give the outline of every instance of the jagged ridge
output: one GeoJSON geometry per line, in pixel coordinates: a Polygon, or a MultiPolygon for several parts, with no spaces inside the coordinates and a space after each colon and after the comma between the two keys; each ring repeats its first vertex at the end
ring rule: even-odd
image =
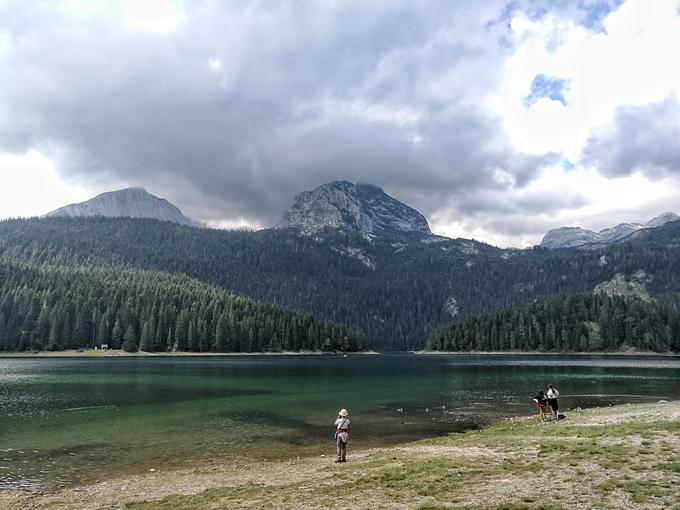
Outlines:
{"type": "Polygon", "coordinates": [[[636,223],[622,223],[616,226],[606,228],[598,232],[577,227],[562,227],[550,230],[544,237],[539,246],[552,249],[561,248],[571,248],[576,247],[597,248],[609,245],[629,238],[640,231],[658,227],[672,221],[680,220],[680,216],[673,212],[666,212],[656,217],[644,224],[636,223]]]}

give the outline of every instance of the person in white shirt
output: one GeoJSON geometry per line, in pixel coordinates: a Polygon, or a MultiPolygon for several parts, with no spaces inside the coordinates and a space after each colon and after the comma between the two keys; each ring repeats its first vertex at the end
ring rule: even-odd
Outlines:
{"type": "Polygon", "coordinates": [[[558,401],[557,399],[559,395],[558,391],[552,384],[548,384],[548,391],[546,395],[547,399],[552,411],[553,419],[557,421],[559,417],[558,410],[558,401]]]}
{"type": "Polygon", "coordinates": [[[336,442],[336,463],[346,462],[346,447],[349,435],[348,434],[348,428],[350,424],[350,421],[348,417],[348,411],[345,409],[340,409],[338,417],[335,421],[336,433],[335,432],[336,442]]]}

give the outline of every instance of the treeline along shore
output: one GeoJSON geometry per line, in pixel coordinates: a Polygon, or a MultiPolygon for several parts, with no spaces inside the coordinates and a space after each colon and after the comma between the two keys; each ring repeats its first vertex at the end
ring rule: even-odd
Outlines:
{"type": "Polygon", "coordinates": [[[439,351],[530,351],[553,352],[611,352],[631,350],[656,353],[680,352],[680,312],[670,305],[631,297],[610,296],[601,291],[595,294],[559,295],[512,306],[504,310],[479,316],[468,317],[453,325],[435,332],[430,339],[426,350],[439,351]]]}
{"type": "Polygon", "coordinates": [[[119,508],[142,510],[241,508],[315,509],[320,508],[412,508],[421,510],[468,509],[534,509],[615,508],[625,510],[679,509],[680,461],[680,402],[662,402],[654,404],[625,405],[567,413],[566,421],[541,423],[536,416],[505,420],[481,429],[393,447],[353,451],[345,464],[333,464],[329,454],[333,445],[313,458],[212,465],[174,471],[161,470],[62,489],[51,493],[36,491],[0,491],[0,506],[4,508],[100,509],[119,508]]]}
{"type": "Polygon", "coordinates": [[[344,325],[285,310],[280,307],[237,297],[223,290],[185,276],[116,267],[63,267],[46,265],[34,266],[0,260],[0,351],[60,351],[64,349],[93,348],[104,344],[111,348],[128,351],[165,352],[172,351],[207,352],[360,351],[366,349],[367,339],[362,332],[344,325]]]}

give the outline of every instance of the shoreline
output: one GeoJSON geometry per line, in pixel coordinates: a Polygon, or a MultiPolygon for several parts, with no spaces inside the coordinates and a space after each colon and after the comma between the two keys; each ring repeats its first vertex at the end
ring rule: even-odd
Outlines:
{"type": "Polygon", "coordinates": [[[45,351],[35,352],[16,352],[0,351],[0,359],[23,358],[112,358],[159,357],[204,357],[249,356],[344,356],[367,355],[376,355],[381,354],[375,351],[347,352],[297,351],[265,352],[229,352],[225,353],[180,351],[176,352],[149,352],[141,351],[130,353],[120,350],[99,350],[90,349],[84,350],[45,351]]]}
{"type": "Polygon", "coordinates": [[[680,400],[650,404],[629,404],[567,412],[567,420],[541,423],[535,415],[504,419],[481,429],[398,445],[354,451],[349,447],[347,464],[334,465],[330,444],[328,455],[279,461],[255,461],[151,472],[71,487],[48,493],[37,491],[0,491],[0,506],[11,508],[106,509],[155,510],[177,508],[422,508],[497,508],[501,505],[515,505],[519,508],[542,508],[546,501],[537,495],[536,487],[551,485],[559,497],[553,508],[590,508],[593,501],[606,508],[669,508],[680,482],[680,400]]]}
{"type": "Polygon", "coordinates": [[[589,352],[553,352],[531,351],[427,351],[386,351],[380,352],[371,350],[355,352],[290,351],[272,352],[228,352],[224,353],[210,352],[192,352],[188,351],[170,352],[147,352],[141,351],[130,353],[120,350],[97,350],[93,349],[81,350],[70,349],[62,351],[19,352],[9,351],[0,351],[0,359],[23,358],[122,358],[149,357],[222,357],[295,356],[351,356],[409,354],[417,356],[458,356],[462,357],[477,356],[544,356],[555,357],[570,356],[635,357],[653,357],[680,358],[680,353],[665,352],[661,353],[645,351],[629,351],[613,352],[609,351],[589,352]]]}
{"type": "Polygon", "coordinates": [[[532,351],[428,351],[422,350],[420,351],[408,351],[415,355],[436,356],[444,355],[453,356],[489,356],[493,355],[514,356],[553,356],[557,357],[564,356],[599,356],[624,357],[628,356],[633,357],[676,357],[680,358],[680,353],[666,352],[661,353],[646,351],[624,351],[616,352],[608,351],[586,352],[554,352],[532,351]]]}

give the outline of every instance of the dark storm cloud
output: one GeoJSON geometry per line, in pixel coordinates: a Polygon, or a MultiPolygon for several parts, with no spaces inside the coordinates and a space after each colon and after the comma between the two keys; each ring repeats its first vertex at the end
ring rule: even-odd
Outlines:
{"type": "Polygon", "coordinates": [[[590,137],[583,151],[583,158],[586,163],[594,167],[602,174],[608,177],[618,177],[627,176],[638,171],[652,179],[660,179],[672,174],[680,174],[680,105],[674,96],[663,101],[642,106],[619,107],[616,111],[613,120],[590,137]]]}
{"type": "Polygon", "coordinates": [[[562,210],[583,207],[587,202],[585,197],[571,191],[542,190],[529,192],[521,191],[514,193],[512,197],[508,197],[505,190],[480,190],[461,197],[457,200],[456,209],[464,212],[470,216],[484,216],[488,214],[506,215],[510,214],[519,216],[524,215],[553,214],[562,210]]]}
{"type": "Polygon", "coordinates": [[[75,182],[92,181],[141,185],[178,203],[189,214],[201,220],[244,218],[265,225],[272,224],[297,193],[331,180],[342,179],[374,183],[427,214],[447,206],[461,215],[479,206],[463,199],[490,190],[500,193],[527,185],[556,155],[531,156],[516,152],[497,120],[483,106],[488,94],[496,88],[508,52],[505,2],[345,2],[186,2],[186,19],[169,35],[127,29],[109,19],[71,17],[47,2],[0,1],[0,64],[4,70],[0,86],[0,151],[23,152],[33,147],[51,157],[60,173],[75,182]]]}

